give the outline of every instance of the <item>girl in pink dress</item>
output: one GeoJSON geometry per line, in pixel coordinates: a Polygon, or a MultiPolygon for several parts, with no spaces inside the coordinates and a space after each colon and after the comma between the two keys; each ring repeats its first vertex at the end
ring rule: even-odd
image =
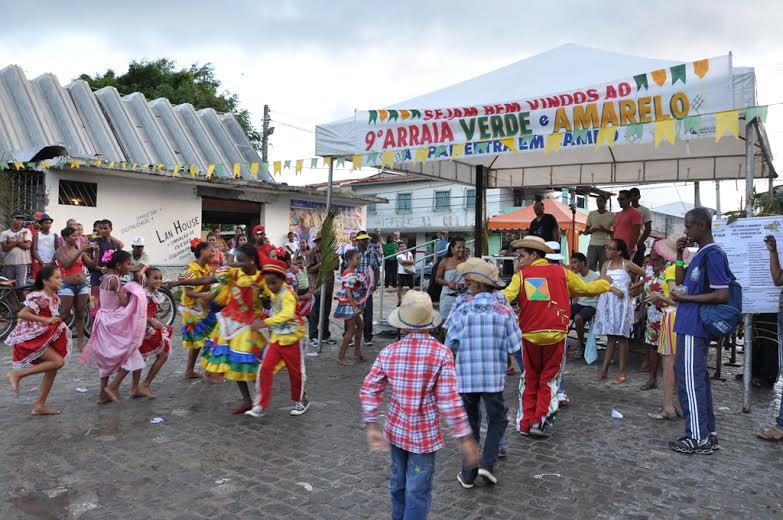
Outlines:
{"type": "Polygon", "coordinates": [[[144,382],[140,383],[142,370],[137,370],[132,373],[132,380],[131,397],[147,397],[154,400],[155,396],[151,389],[151,383],[169,356],[173,327],[166,327],[157,317],[158,306],[162,303],[165,297],[159,290],[163,284],[163,278],[162,271],[155,267],[147,269],[147,305],[146,310],[147,324],[144,339],[139,350],[145,361],[149,358],[154,356],[155,360],[148,372],[144,382]]]}
{"type": "Polygon", "coordinates": [[[142,286],[135,282],[130,282],[123,286],[119,278],[126,275],[130,272],[132,256],[128,252],[116,249],[106,261],[107,272],[102,277],[100,285],[100,308],[96,314],[91,336],[81,357],[81,362],[91,365],[93,361],[98,365],[100,377],[100,392],[97,404],[102,404],[117,401],[119,386],[129,372],[142,369],[146,364],[139,350],[144,338],[147,321],[147,302],[146,293],[142,286]],[[116,373],[113,383],[109,384],[109,377],[116,373]]]}
{"type": "Polygon", "coordinates": [[[59,300],[57,293],[61,285],[62,278],[58,269],[52,265],[45,265],[38,271],[33,291],[27,296],[23,307],[18,314],[19,322],[6,341],[6,344],[13,347],[12,370],[7,374],[14,394],[19,395],[19,384],[22,379],[33,374],[44,373],[38,398],[32,411],[32,415],[54,415],[60,412],[45,406],[47,398],[59,369],[64,365],[71,351],[71,335],[66,325],[59,317],[59,300]]]}

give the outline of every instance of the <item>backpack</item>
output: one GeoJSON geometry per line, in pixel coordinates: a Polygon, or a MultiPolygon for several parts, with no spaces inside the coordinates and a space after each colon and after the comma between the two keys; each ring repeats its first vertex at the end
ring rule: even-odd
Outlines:
{"type": "MultiPolygon", "coordinates": [[[[725,253],[721,250],[723,261],[730,276],[729,289],[729,301],[724,304],[699,304],[699,316],[705,330],[711,337],[716,339],[728,336],[734,331],[742,320],[742,288],[731,271],[725,253]]],[[[706,267],[706,255],[701,264],[704,275],[704,293],[710,291],[706,267]]]]}

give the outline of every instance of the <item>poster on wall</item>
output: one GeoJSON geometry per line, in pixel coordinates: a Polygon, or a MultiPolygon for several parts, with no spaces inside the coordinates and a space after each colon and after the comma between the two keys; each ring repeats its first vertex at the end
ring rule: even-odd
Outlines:
{"type": "Polygon", "coordinates": [[[738,282],[743,287],[743,313],[778,313],[781,288],[775,286],[772,280],[769,264],[769,253],[763,239],[769,235],[776,237],[779,253],[783,253],[783,216],[738,219],[730,224],[723,220],[714,220],[713,225],[713,234],[715,241],[726,253],[730,267],[738,282]]]}
{"type": "MultiPolygon", "coordinates": [[[[320,229],[325,215],[326,205],[321,203],[291,199],[290,206],[289,228],[301,239],[306,239],[310,244],[320,229]]],[[[341,211],[335,221],[337,239],[340,245],[347,243],[351,232],[355,232],[364,228],[363,213],[361,207],[336,205],[335,208],[341,211]]]]}

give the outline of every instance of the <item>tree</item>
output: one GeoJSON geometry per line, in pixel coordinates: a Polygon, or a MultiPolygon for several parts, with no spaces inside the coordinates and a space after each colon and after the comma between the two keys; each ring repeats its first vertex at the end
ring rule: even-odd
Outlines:
{"type": "Polygon", "coordinates": [[[83,73],[79,78],[85,80],[94,90],[113,85],[122,95],[140,91],[148,100],[162,97],[167,98],[174,104],[191,103],[195,109],[212,108],[219,112],[233,114],[255,148],[260,149],[261,135],[252,124],[249,112],[240,107],[238,96],[226,90],[220,91],[221,83],[215,76],[212,64],[193,64],[188,68],[177,69],[175,61],[165,58],[152,61],[131,61],[127,73],[117,76],[113,69],[108,69],[103,75],[99,74],[92,76],[83,73]]]}

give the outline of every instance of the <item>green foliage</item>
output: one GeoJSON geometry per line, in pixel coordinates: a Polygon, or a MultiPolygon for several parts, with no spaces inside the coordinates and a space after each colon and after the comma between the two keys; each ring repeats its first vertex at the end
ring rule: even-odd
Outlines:
{"type": "Polygon", "coordinates": [[[82,74],[79,79],[85,80],[94,90],[113,85],[122,95],[140,91],[149,101],[161,97],[167,98],[174,104],[191,103],[195,109],[211,108],[222,113],[230,113],[234,115],[255,148],[260,150],[261,134],[253,125],[248,111],[240,107],[238,95],[221,89],[221,82],[216,78],[212,64],[208,63],[202,65],[194,64],[187,68],[178,69],[174,61],[166,58],[154,60],[131,61],[126,73],[118,76],[111,68],[104,73],[93,76],[82,74]]]}
{"type": "Polygon", "coordinates": [[[319,286],[332,277],[334,271],[338,269],[339,265],[339,257],[337,253],[337,238],[335,230],[335,220],[341,211],[332,207],[324,219],[319,231],[320,241],[320,247],[322,258],[320,269],[318,275],[318,280],[319,286]]]}
{"type": "MultiPolygon", "coordinates": [[[[769,192],[758,193],[754,190],[752,199],[751,200],[755,216],[762,216],[783,215],[783,186],[778,186],[773,189],[773,195],[770,199],[769,192]]],[[[729,224],[740,218],[745,218],[746,214],[744,208],[733,211],[725,212],[724,216],[729,224]]]]}

